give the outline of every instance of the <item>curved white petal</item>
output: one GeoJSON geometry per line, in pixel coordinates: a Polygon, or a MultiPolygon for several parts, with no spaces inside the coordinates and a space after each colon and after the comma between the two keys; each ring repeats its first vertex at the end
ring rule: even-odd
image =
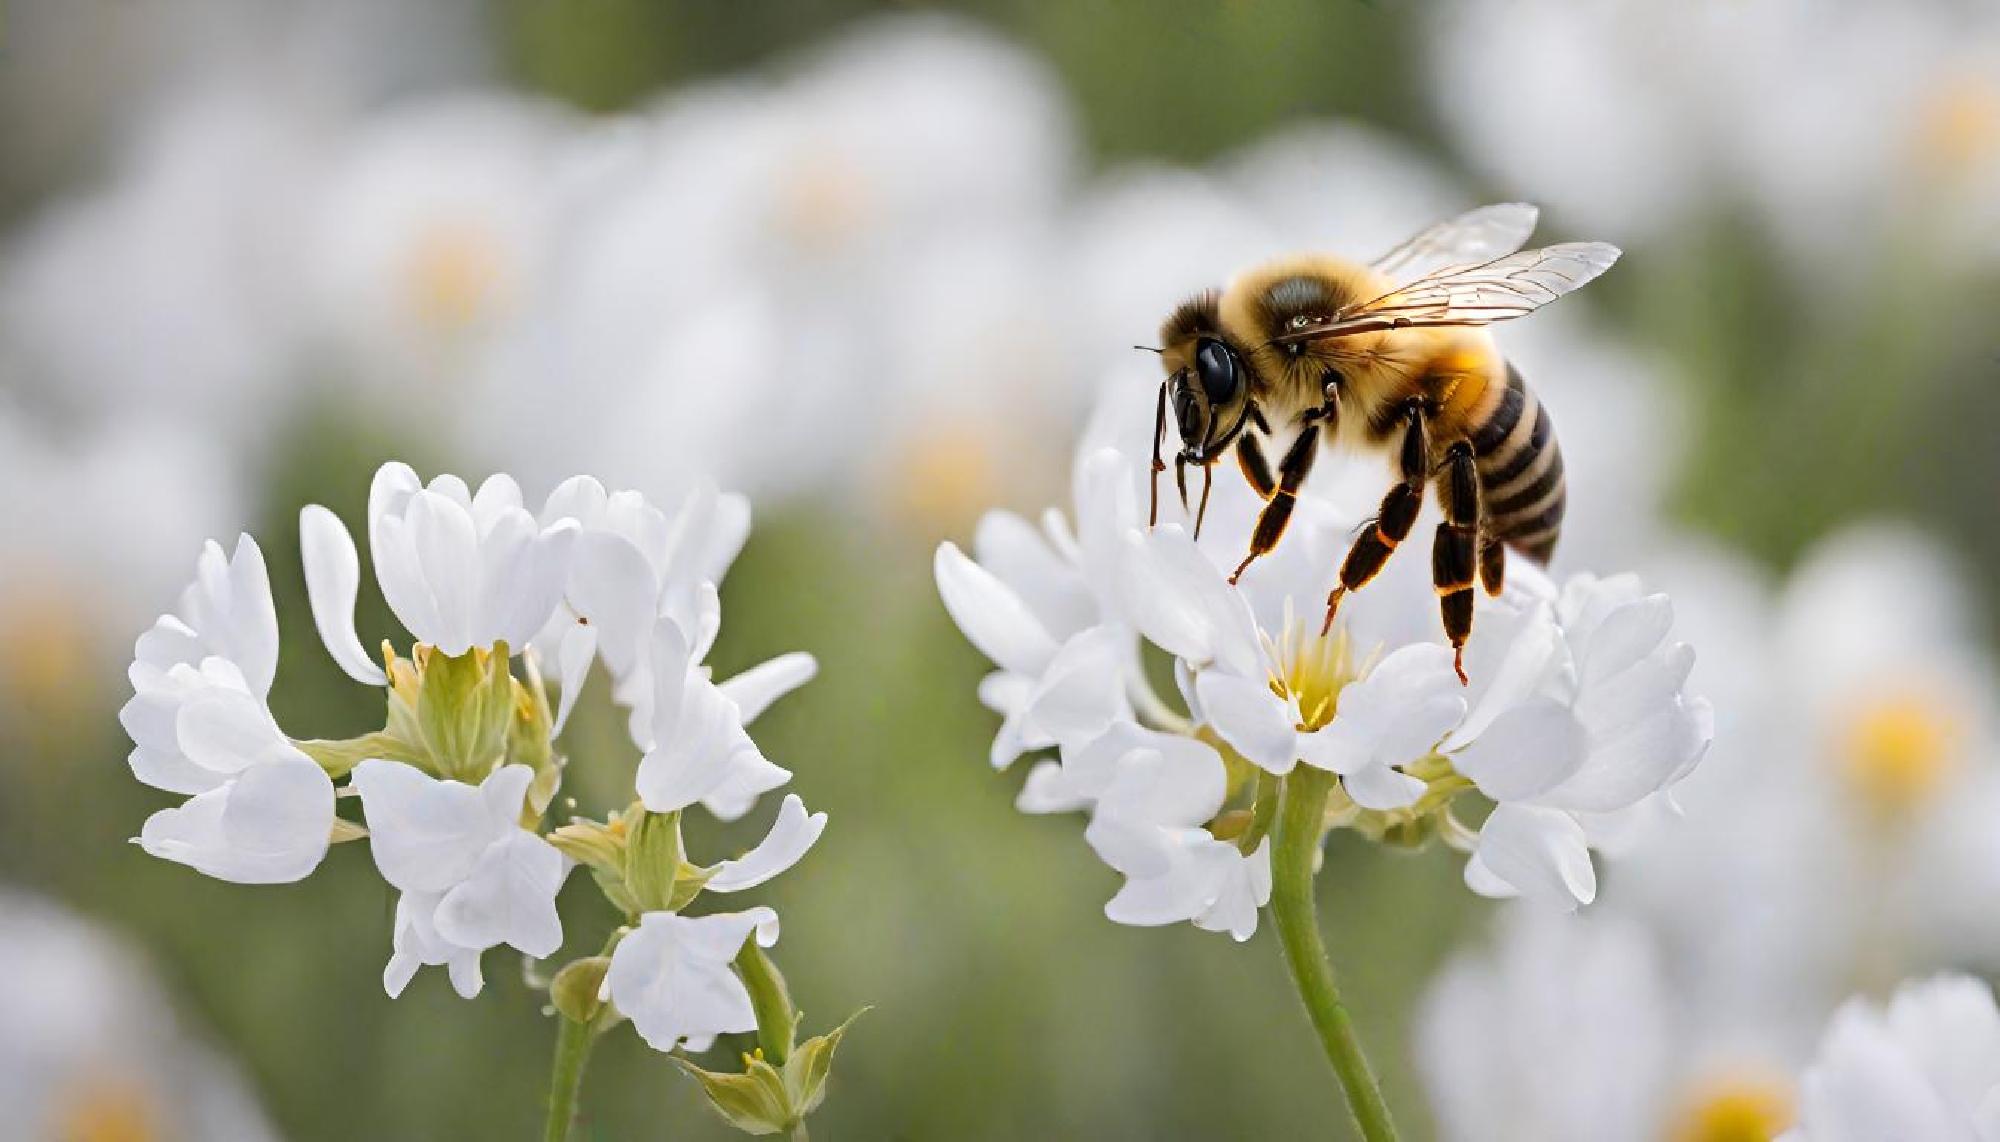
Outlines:
{"type": "Polygon", "coordinates": [[[1476,852],[1486,870],[1527,897],[1545,905],[1570,910],[1594,900],[1597,881],[1582,826],[1569,815],[1556,810],[1505,803],[1494,810],[1480,829],[1476,852]]]}
{"type": "Polygon", "coordinates": [[[1038,677],[1058,650],[1048,632],[1015,593],[991,573],[969,559],[954,545],[947,542],[939,546],[934,559],[934,575],[943,605],[969,641],[996,664],[1013,673],[1038,677]]]}
{"type": "Polygon", "coordinates": [[[1253,763],[1274,774],[1287,774],[1297,762],[1299,745],[1294,717],[1288,705],[1274,694],[1268,685],[1218,670],[1206,670],[1196,676],[1195,687],[1204,715],[1220,736],[1253,763]]]}
{"type": "Polygon", "coordinates": [[[1539,697],[1513,709],[1498,718],[1468,746],[1452,755],[1454,768],[1477,785],[1485,795],[1502,802],[1529,799],[1550,790],[1575,774],[1584,762],[1587,751],[1587,737],[1568,708],[1551,699],[1539,697]]]}
{"type": "Polygon", "coordinates": [[[705,887],[710,891],[733,892],[748,889],[764,883],[796,865],[818,840],[827,822],[827,815],[823,812],[808,814],[801,799],[796,794],[786,795],[776,819],[764,840],[742,857],[721,862],[705,887]]]}
{"type": "Polygon", "coordinates": [[[577,622],[565,630],[558,647],[560,696],[552,727],[552,736],[561,734],[583,688],[598,645],[597,627],[577,622]]]}
{"type": "MultiPolygon", "coordinates": [[[[360,795],[370,834],[369,842],[374,861],[386,881],[405,892],[442,893],[469,877],[486,848],[502,834],[478,787],[433,778],[405,763],[371,759],[362,761],[352,772],[351,783],[360,795]]],[[[526,771],[524,766],[506,768],[526,771]]]]}
{"type": "Polygon", "coordinates": [[[325,772],[303,754],[255,765],[227,784],[192,798],[182,806],[157,812],[145,822],[139,841],[149,854],[188,865],[219,879],[252,884],[289,883],[308,876],[325,856],[334,819],[334,789],[325,772]]]}
{"type": "Polygon", "coordinates": [[[1394,769],[1385,764],[1376,764],[1363,767],[1343,777],[1343,788],[1356,803],[1365,809],[1384,810],[1403,808],[1414,804],[1423,793],[1426,787],[1424,782],[1394,769]]]}
{"type": "Polygon", "coordinates": [[[373,660],[360,640],[354,619],[360,577],[358,554],[349,531],[331,511],[317,504],[302,508],[299,520],[302,560],[312,614],[317,629],[331,657],[351,678],[368,685],[386,685],[387,679],[380,665],[373,660]]]}
{"type": "Polygon", "coordinates": [[[811,680],[817,674],[817,661],[810,653],[793,652],[773,658],[734,676],[719,684],[723,693],[737,705],[742,722],[747,726],[779,699],[811,680]]]}
{"type": "Polygon", "coordinates": [[[614,949],[602,992],[655,1050],[670,1051],[685,1041],[701,1041],[719,1034],[751,1031],[757,1026],[746,987],[728,967],[746,940],[754,935],[760,945],[768,947],[777,940],[777,915],[762,906],[745,912],[689,918],[662,912],[649,913],[614,949]]]}

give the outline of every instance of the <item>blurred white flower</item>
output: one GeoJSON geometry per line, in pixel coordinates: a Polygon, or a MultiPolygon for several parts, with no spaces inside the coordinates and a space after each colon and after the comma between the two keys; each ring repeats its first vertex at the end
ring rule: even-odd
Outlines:
{"type": "Polygon", "coordinates": [[[1511,906],[1499,916],[1497,947],[1489,952],[1462,952],[1433,983],[1419,1008],[1415,1033],[1418,1067],[1444,1139],[1461,1142],[1499,1138],[1562,1142],[1596,1142],[1601,1139],[1769,1139],[1793,1121],[1793,1065],[1802,1048],[1768,1026],[1751,1033],[1706,1023],[1670,974],[1643,926],[1614,909],[1577,916],[1511,906]]]}
{"type": "Polygon", "coordinates": [[[359,388],[376,388],[388,406],[444,428],[480,429],[486,418],[457,412],[515,391],[523,371],[541,380],[534,356],[534,325],[555,268],[563,219],[560,198],[578,128],[553,106],[501,93],[480,93],[409,103],[358,126],[336,151],[313,199],[302,273],[311,301],[314,327],[359,388]]]}
{"type": "Polygon", "coordinates": [[[407,764],[371,759],[357,764],[351,776],[368,821],[371,851],[383,878],[404,894],[398,906],[394,954],[385,970],[384,985],[391,997],[399,995],[422,964],[447,964],[455,989],[468,998],[480,991],[479,952],[504,943],[538,959],[555,953],[563,937],[554,902],[571,862],[546,841],[522,825],[525,796],[535,773],[525,765],[501,765],[476,786],[435,778],[407,764]]]}
{"type": "Polygon", "coordinates": [[[1844,1142],[1896,1138],[1989,1142],[2000,1137],[2000,1012],[1986,983],[1965,976],[1941,976],[1900,987],[1884,1009],[1865,999],[1852,1000],[1835,1015],[1814,1061],[1801,1079],[1798,1127],[1782,1136],[1786,1142],[1844,1142]]]}
{"type": "Polygon", "coordinates": [[[776,913],[763,906],[743,912],[687,917],[661,912],[648,913],[637,927],[617,944],[604,980],[603,993],[629,1019],[648,1044],[658,1050],[705,1051],[717,1035],[755,1030],[757,1024],[749,993],[729,965],[752,936],[760,947],[769,948],[778,941],[779,923],[776,913]]]}
{"type": "Polygon", "coordinates": [[[276,617],[262,553],[246,534],[230,558],[211,540],[198,559],[197,578],[183,594],[179,613],[163,616],[138,641],[129,674],[135,694],[120,711],[120,720],[135,744],[129,764],[140,782],[191,797],[183,806],[158,811],[147,820],[137,841],[150,854],[189,865],[208,875],[243,883],[285,883],[306,877],[325,856],[334,824],[334,788],[326,773],[281,733],[266,704],[279,650],[276,617]]]}
{"type": "Polygon", "coordinates": [[[1716,755],[1675,791],[1686,819],[1642,844],[1620,871],[1622,893],[1641,905],[1674,957],[1694,974],[1731,983],[1717,1005],[1746,1011],[1775,1003],[1825,1012],[1844,995],[1923,971],[1992,963],[1999,930],[1984,902],[2000,889],[1991,821],[2000,808],[2000,720],[1995,720],[1993,664],[1975,635],[1980,628],[1956,571],[1920,532],[1881,524],[1855,527],[1821,542],[1775,595],[1758,579],[1713,559],[1667,574],[1704,641],[1704,670],[1716,670],[1708,685],[1733,684],[1716,755]]]}
{"type": "Polygon", "coordinates": [[[177,1016],[149,965],[127,945],[93,923],[42,897],[11,889],[0,893],[0,974],[18,983],[0,994],[0,1105],[8,1109],[7,1137],[20,1139],[193,1138],[254,1142],[278,1137],[258,1105],[254,1092],[233,1063],[216,1052],[199,1030],[177,1016]]]}

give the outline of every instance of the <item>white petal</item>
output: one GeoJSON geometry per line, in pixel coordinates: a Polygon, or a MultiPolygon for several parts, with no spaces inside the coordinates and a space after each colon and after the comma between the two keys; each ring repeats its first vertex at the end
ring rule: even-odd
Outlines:
{"type": "Polygon", "coordinates": [[[1576,773],[1586,758],[1587,741],[1583,730],[1567,707],[1551,699],[1538,697],[1501,715],[1470,745],[1452,755],[1454,769],[1474,782],[1484,794],[1498,801],[1517,801],[1532,798],[1554,787],[1576,773]]]}
{"type": "Polygon", "coordinates": [[[351,678],[366,685],[386,685],[386,675],[361,643],[355,624],[355,609],[360,577],[358,555],[350,532],[330,510],[315,504],[302,508],[299,521],[302,558],[311,609],[318,632],[330,655],[351,678]]]}
{"type": "Polygon", "coordinates": [[[1663,642],[1672,626],[1674,617],[1672,605],[1665,595],[1656,594],[1612,608],[1592,633],[1578,664],[1581,684],[1586,687],[1621,672],[1650,654],[1663,642]]]}
{"type": "Polygon", "coordinates": [[[1343,777],[1343,788],[1357,804],[1366,809],[1383,810],[1403,808],[1415,803],[1425,790],[1425,783],[1383,764],[1366,766],[1343,777]]]}
{"type": "Polygon", "coordinates": [[[442,622],[437,604],[415,548],[412,528],[401,516],[371,521],[371,547],[378,583],[388,604],[404,627],[420,641],[435,642],[442,622]]]}
{"type": "Polygon", "coordinates": [[[569,868],[562,854],[537,835],[517,828],[487,848],[469,878],[446,893],[440,902],[435,921],[440,936],[462,947],[482,949],[504,943],[538,959],[551,955],[561,946],[562,932],[554,901],[569,868]]]}
{"type": "Polygon", "coordinates": [[[359,791],[370,834],[369,844],[378,869],[390,884],[406,892],[443,892],[469,876],[486,848],[499,836],[480,789],[458,782],[435,779],[404,763],[371,759],[362,761],[353,771],[351,783],[359,791]]]}
{"type": "Polygon", "coordinates": [[[1194,683],[1204,714],[1219,735],[1251,762],[1272,773],[1282,775],[1290,771],[1298,759],[1298,736],[1292,711],[1267,685],[1215,669],[1199,672],[1194,683]]]}
{"type": "Polygon", "coordinates": [[[210,876],[239,883],[288,883],[307,877],[325,856],[334,817],[334,793],[331,781],[317,765],[300,754],[288,759],[255,766],[227,785],[196,796],[178,808],[157,812],[145,822],[139,842],[149,854],[189,865],[210,876]]]}
{"type": "Polygon", "coordinates": [[[1595,898],[1596,880],[1582,827],[1569,815],[1556,810],[1513,804],[1499,805],[1482,825],[1476,850],[1481,863],[1498,879],[1506,882],[1527,897],[1553,907],[1570,910],[1595,898]]]}
{"type": "Polygon", "coordinates": [[[740,891],[758,886],[791,868],[811,849],[823,832],[828,816],[823,812],[808,815],[802,801],[795,793],[786,797],[770,831],[761,843],[742,857],[721,862],[706,885],[707,890],[722,892],[740,891]]]}
{"type": "Polygon", "coordinates": [[[1129,635],[1118,629],[1104,626],[1090,628],[1068,640],[1053,658],[1028,699],[1027,722],[1036,738],[1056,743],[1087,740],[1101,734],[1112,721],[1130,713],[1125,696],[1124,663],[1129,653],[1129,635]]]}
{"type": "Polygon", "coordinates": [[[1199,669],[1216,663],[1232,673],[1245,676],[1255,673],[1262,665],[1254,620],[1244,599],[1178,526],[1166,526],[1147,533],[1128,532],[1121,557],[1119,600],[1133,626],[1153,642],[1199,669]]]}
{"type": "Polygon", "coordinates": [[[660,725],[653,746],[643,756],[636,779],[637,789],[647,808],[655,812],[668,812],[687,807],[717,789],[730,775],[734,754],[745,739],[735,707],[714,685],[693,671],[684,672],[682,689],[674,722],[660,725]]]}
{"type": "Polygon", "coordinates": [[[478,637],[475,622],[480,601],[477,591],[480,578],[481,556],[478,533],[470,512],[451,498],[430,489],[413,495],[405,519],[421,576],[431,595],[439,621],[433,632],[413,631],[419,638],[433,643],[443,654],[454,657],[467,653],[478,637]]]}
{"type": "Polygon", "coordinates": [[[1466,665],[1471,682],[1465,694],[1470,708],[1460,725],[1451,734],[1446,748],[1456,748],[1475,739],[1501,714],[1543,691],[1567,661],[1551,609],[1545,604],[1537,603],[1523,610],[1495,606],[1486,611],[1466,648],[1466,665]]]}
{"type": "Polygon", "coordinates": [[[720,685],[721,691],[737,705],[741,719],[746,725],[752,722],[775,702],[812,679],[817,673],[817,662],[811,654],[794,652],[773,658],[734,676],[720,685]]]}
{"type": "Polygon", "coordinates": [[[996,664],[1013,673],[1038,677],[1058,650],[1052,638],[1017,595],[993,575],[964,555],[954,544],[943,543],[934,557],[934,578],[946,609],[969,641],[996,664]]]}
{"type": "Polygon", "coordinates": [[[561,734],[587,679],[597,646],[597,627],[588,624],[576,623],[569,626],[564,632],[558,648],[560,697],[552,728],[552,736],[561,734]]]}
{"type": "Polygon", "coordinates": [[[660,584],[644,554],[625,537],[593,529],[577,536],[572,552],[566,597],[573,608],[599,630],[599,649],[614,677],[625,677],[637,667],[643,639],[649,636],[659,601],[660,584]]]}

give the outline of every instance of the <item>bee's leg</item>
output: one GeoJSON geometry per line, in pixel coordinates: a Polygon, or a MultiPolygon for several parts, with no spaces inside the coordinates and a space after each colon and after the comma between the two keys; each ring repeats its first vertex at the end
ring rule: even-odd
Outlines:
{"type": "Polygon", "coordinates": [[[1193,537],[1198,540],[1201,533],[1212,486],[1212,461],[1201,464],[1203,484],[1196,515],[1193,537]]]}
{"type": "Polygon", "coordinates": [[[1158,486],[1159,478],[1165,467],[1161,454],[1165,428],[1168,398],[1168,383],[1163,381],[1160,387],[1156,408],[1156,420],[1151,463],[1149,516],[1149,528],[1157,525],[1159,491],[1158,486]]]}
{"type": "Polygon", "coordinates": [[[1490,597],[1501,595],[1504,586],[1506,559],[1505,545],[1490,534],[1483,523],[1479,555],[1479,575],[1482,586],[1490,597]]]}
{"type": "Polygon", "coordinates": [[[1280,461],[1277,484],[1274,488],[1261,452],[1246,433],[1239,444],[1239,457],[1252,484],[1268,502],[1259,515],[1252,537],[1250,550],[1228,580],[1234,585],[1253,560],[1273,549],[1285,530],[1299,491],[1310,472],[1319,450],[1320,430],[1315,426],[1301,431],[1280,461]],[[1252,471],[1253,460],[1260,471],[1252,471]]]}
{"type": "Polygon", "coordinates": [[[1329,632],[1344,594],[1367,584],[1380,570],[1389,556],[1409,533],[1422,506],[1423,489],[1428,475],[1429,444],[1422,404],[1413,401],[1405,408],[1405,428],[1399,452],[1400,481],[1386,493],[1375,519],[1355,541],[1341,567],[1339,584],[1330,591],[1322,634],[1329,632]]]}
{"type": "Polygon", "coordinates": [[[1454,652],[1454,668],[1462,684],[1469,682],[1463,663],[1464,648],[1473,623],[1475,554],[1480,542],[1480,487],[1471,443],[1460,439],[1449,446],[1436,483],[1446,520],[1437,529],[1433,552],[1433,582],[1439,597],[1443,625],[1454,652]]]}
{"type": "Polygon", "coordinates": [[[1260,499],[1269,501],[1278,486],[1256,436],[1247,432],[1240,435],[1235,449],[1242,472],[1260,499]]]}

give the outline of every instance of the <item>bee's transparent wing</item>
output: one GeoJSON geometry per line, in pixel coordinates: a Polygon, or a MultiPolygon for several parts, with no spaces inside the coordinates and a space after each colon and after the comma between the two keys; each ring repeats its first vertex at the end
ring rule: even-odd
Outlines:
{"type": "Polygon", "coordinates": [[[1505,203],[1481,207],[1429,227],[1372,262],[1373,268],[1400,284],[1447,267],[1489,262],[1520,250],[1535,229],[1539,209],[1526,203],[1505,203]]]}
{"type": "Polygon", "coordinates": [[[1280,344],[1314,341],[1398,328],[1449,326],[1480,326],[1523,316],[1586,284],[1612,265],[1621,253],[1616,247],[1600,242],[1578,242],[1523,251],[1476,265],[1449,268],[1375,298],[1347,307],[1326,320],[1302,326],[1275,339],[1280,344]]]}

